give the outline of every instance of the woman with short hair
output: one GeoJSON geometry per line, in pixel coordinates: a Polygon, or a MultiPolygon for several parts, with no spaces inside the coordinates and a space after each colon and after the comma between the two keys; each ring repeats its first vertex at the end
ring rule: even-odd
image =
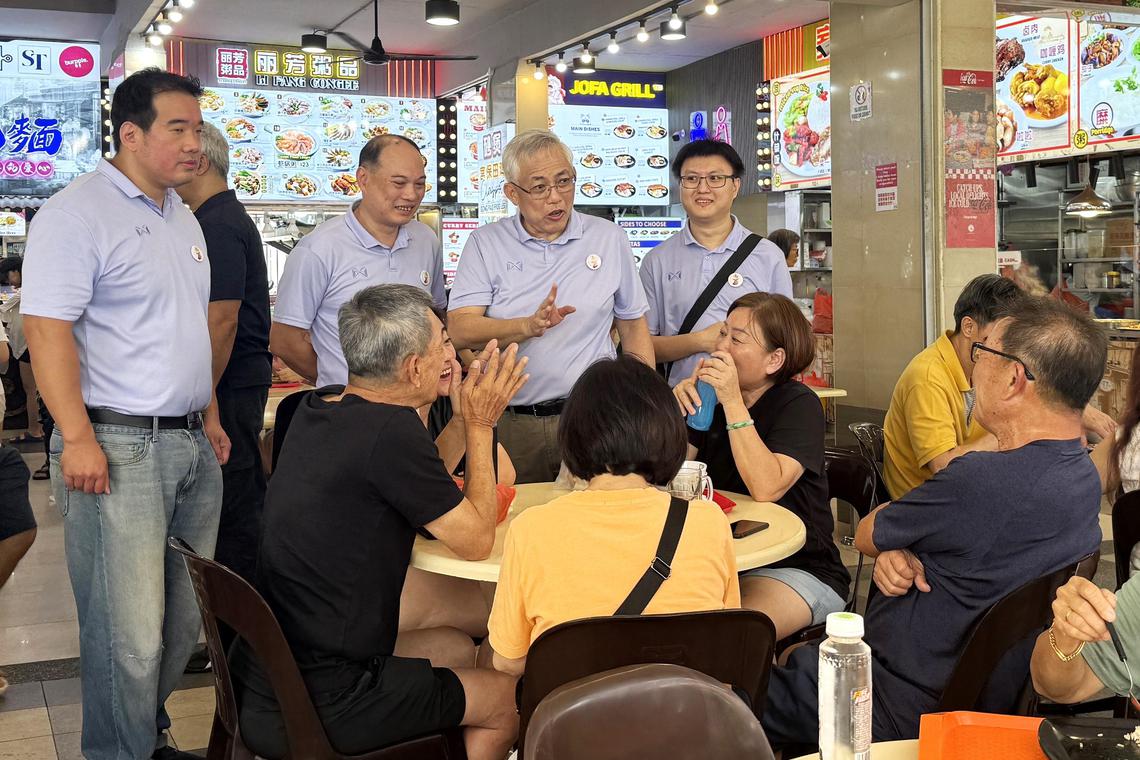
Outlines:
{"type": "Polygon", "coordinates": [[[799,251],[801,238],[799,234],[789,229],[779,229],[773,231],[768,234],[768,240],[777,246],[784,255],[788,267],[793,268],[797,264],[799,257],[799,251]]]}
{"type": "MultiPolygon", "coordinates": [[[[543,506],[532,507],[515,518],[508,529],[499,581],[489,622],[489,638],[496,670],[521,675],[529,646],[543,631],[568,620],[614,614],[654,559],[670,504],[670,494],[657,489],[670,483],[685,459],[686,433],[667,383],[653,370],[630,356],[593,363],[576,382],[562,411],[557,439],[569,473],[588,482],[587,490],[568,493],[543,506]]],[[[644,608],[646,615],[737,608],[741,603],[730,527],[719,507],[707,501],[690,501],[682,533],[671,566],[671,574],[644,608]]]]}
{"type": "Polygon", "coordinates": [[[792,300],[780,295],[758,292],[738,298],[730,308],[717,350],[673,390],[684,412],[692,415],[699,407],[698,379],[715,388],[718,402],[708,431],[689,430],[689,458],[705,462],[717,489],[748,493],[754,500],[775,502],[795,513],[806,525],[805,547],[789,558],[744,573],[741,582],[742,606],[766,613],[775,624],[778,638],[784,638],[809,625],[823,623],[827,614],[844,609],[850,578],[833,539],[834,521],[830,508],[824,457],[826,424],[820,400],[813,391],[795,379],[814,359],[814,341],[810,326],[792,300]]]}

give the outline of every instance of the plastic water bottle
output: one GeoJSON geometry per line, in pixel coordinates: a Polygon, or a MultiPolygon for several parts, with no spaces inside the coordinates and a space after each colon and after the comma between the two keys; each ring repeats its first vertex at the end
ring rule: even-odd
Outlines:
{"type": "Polygon", "coordinates": [[[696,388],[700,397],[701,404],[696,413],[687,416],[687,425],[697,431],[707,431],[711,427],[713,416],[717,402],[717,397],[715,389],[707,383],[699,380],[696,384],[696,388]]]}
{"type": "Polygon", "coordinates": [[[828,614],[826,624],[827,639],[819,647],[818,703],[819,725],[819,743],[822,760],[868,760],[871,756],[872,726],[872,676],[870,647],[863,641],[864,625],[862,617],[854,613],[841,612],[828,614]]]}

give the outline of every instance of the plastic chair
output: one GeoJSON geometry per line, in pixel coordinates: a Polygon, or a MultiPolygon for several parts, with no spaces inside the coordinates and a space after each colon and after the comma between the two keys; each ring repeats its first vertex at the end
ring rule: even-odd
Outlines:
{"type": "Polygon", "coordinates": [[[528,654],[519,696],[520,727],[519,758],[526,757],[523,744],[531,717],[541,701],[558,688],[582,678],[629,665],[658,663],[679,665],[701,672],[721,683],[730,684],[747,695],[757,721],[762,716],[775,644],[775,629],[768,617],[756,611],[740,609],[665,615],[590,618],[563,623],[543,633],[532,645],[528,654]]]}
{"type": "Polygon", "coordinates": [[[1119,589],[1128,580],[1133,547],[1140,542],[1140,490],[1119,495],[1113,505],[1111,519],[1112,525],[1117,588],[1119,589]]]}
{"type": "Polygon", "coordinates": [[[692,758],[749,758],[753,760],[772,760],[773,754],[761,725],[742,699],[713,678],[688,668],[663,663],[625,667],[589,676],[561,686],[541,701],[531,720],[527,738],[528,758],[535,760],[626,760],[630,758],[653,758],[657,760],[688,760],[692,758]]]}
{"type": "Polygon", "coordinates": [[[271,471],[276,469],[287,431],[292,419],[300,405],[309,394],[313,392],[313,389],[306,389],[289,394],[283,398],[277,408],[273,430],[271,464],[271,471]]]}
{"type": "Polygon", "coordinates": [[[218,630],[219,621],[233,629],[249,646],[265,670],[284,718],[289,751],[284,760],[467,760],[461,730],[430,735],[362,755],[346,756],[338,753],[331,747],[289,646],[269,606],[249,583],[220,564],[199,555],[181,539],[172,536],[168,546],[182,555],[193,586],[203,621],[215,679],[216,709],[207,756],[208,760],[253,760],[254,754],[242,741],[237,705],[227,661],[218,630]]]}
{"type": "Polygon", "coordinates": [[[891,500],[883,472],[883,465],[885,461],[885,453],[884,432],[882,426],[868,422],[850,424],[849,429],[856,438],[861,455],[870,462],[876,473],[878,494],[876,498],[879,504],[885,503],[891,500]]]}
{"type": "MultiPolygon", "coordinates": [[[[1092,579],[1099,561],[1099,554],[1095,552],[1077,562],[1027,583],[991,607],[975,624],[941,695],[938,711],[945,712],[975,710],[990,677],[1006,653],[1019,643],[1040,634],[1052,620],[1052,603],[1059,588],[1075,575],[1092,579]]],[[[1036,705],[1032,695],[1027,661],[1024,684],[1017,714],[1030,715],[1036,705]]]]}

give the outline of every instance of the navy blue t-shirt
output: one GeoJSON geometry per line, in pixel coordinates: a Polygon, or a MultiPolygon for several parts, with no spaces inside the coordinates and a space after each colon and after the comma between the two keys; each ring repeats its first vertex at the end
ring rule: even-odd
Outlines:
{"type": "MultiPolygon", "coordinates": [[[[973,625],[987,609],[1021,586],[1100,549],[1099,511],[1101,487],[1097,472],[1079,439],[1037,441],[1007,452],[972,452],[952,461],[945,470],[876,514],[873,541],[878,550],[910,549],[923,564],[931,591],[925,593],[913,588],[901,598],[874,594],[867,610],[865,639],[873,653],[874,710],[895,725],[897,739],[918,737],[919,715],[934,710],[973,625]]],[[[1010,669],[1008,678],[993,677],[991,683],[1022,681],[1028,672],[1028,646],[1001,664],[1010,669]]]]}

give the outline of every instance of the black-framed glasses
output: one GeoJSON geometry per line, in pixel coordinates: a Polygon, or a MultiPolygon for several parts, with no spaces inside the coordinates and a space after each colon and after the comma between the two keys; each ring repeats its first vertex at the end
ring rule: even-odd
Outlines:
{"type": "Polygon", "coordinates": [[[725,187],[729,180],[736,179],[735,176],[714,174],[706,176],[692,175],[684,175],[680,177],[680,183],[683,188],[688,189],[697,189],[703,179],[710,189],[719,189],[725,187]]]}
{"type": "Polygon", "coordinates": [[[971,352],[970,357],[972,362],[977,362],[977,353],[979,350],[996,355],[1019,364],[1023,367],[1027,380],[1031,381],[1035,381],[1035,376],[1024,361],[1018,357],[989,347],[980,342],[974,342],[971,346],[971,352]]]}
{"type": "Polygon", "coordinates": [[[560,178],[552,184],[540,183],[535,185],[528,189],[514,182],[509,182],[514,186],[521,191],[531,196],[542,198],[547,196],[553,190],[563,194],[573,192],[577,180],[576,176],[560,178]]]}

